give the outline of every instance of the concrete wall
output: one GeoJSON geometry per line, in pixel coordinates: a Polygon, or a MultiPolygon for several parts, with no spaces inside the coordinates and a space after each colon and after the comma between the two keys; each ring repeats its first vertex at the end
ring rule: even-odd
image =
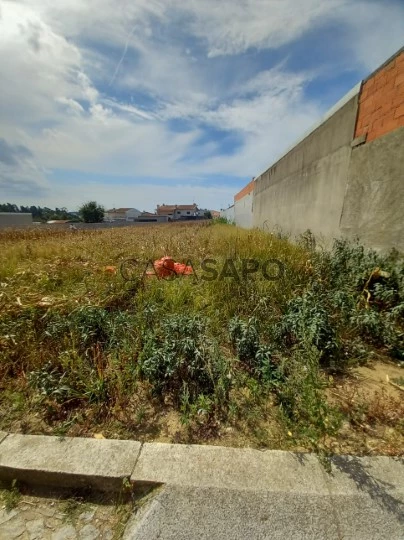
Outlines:
{"type": "Polygon", "coordinates": [[[253,207],[253,226],[267,229],[280,229],[293,235],[297,235],[309,229],[316,235],[328,238],[339,235],[339,226],[345,193],[351,152],[351,143],[354,134],[358,105],[359,86],[343,100],[335,112],[276,163],[255,180],[253,207]]]}
{"type": "Polygon", "coordinates": [[[155,222],[164,223],[169,221],[169,217],[167,216],[156,216],[158,215],[150,216],[141,216],[141,215],[135,220],[138,222],[155,222]]]}
{"type": "Polygon", "coordinates": [[[255,182],[254,179],[238,193],[235,195],[234,200],[235,223],[240,226],[244,228],[253,228],[253,200],[254,184],[255,182]]]}
{"type": "Polygon", "coordinates": [[[361,92],[354,144],[349,167],[346,193],[341,220],[341,233],[349,237],[359,237],[363,243],[374,248],[386,250],[394,247],[404,252],[404,48],[369,77],[364,82],[361,92]]]}
{"type": "Polygon", "coordinates": [[[235,202],[234,206],[235,210],[235,223],[239,226],[248,229],[253,227],[253,192],[251,192],[243,197],[243,198],[235,202]]]}
{"type": "Polygon", "coordinates": [[[233,204],[232,206],[226,209],[220,211],[220,217],[227,219],[228,222],[230,223],[234,223],[235,221],[235,208],[233,204]]]}
{"type": "Polygon", "coordinates": [[[300,234],[309,229],[327,245],[331,243],[333,238],[342,236],[359,237],[365,245],[384,250],[394,247],[404,251],[404,48],[402,48],[333,107],[321,121],[279,160],[235,196],[234,217],[236,224],[246,228],[259,227],[268,230],[280,230],[293,236],[300,234]]]}
{"type": "Polygon", "coordinates": [[[359,237],[364,244],[374,248],[386,250],[394,247],[404,252],[404,126],[373,141],[353,149],[349,169],[349,180],[341,220],[341,233],[349,237],[359,237]]]}
{"type": "Polygon", "coordinates": [[[33,222],[31,213],[16,213],[0,212],[0,228],[6,228],[10,227],[17,228],[26,227],[32,225],[33,222]]]}

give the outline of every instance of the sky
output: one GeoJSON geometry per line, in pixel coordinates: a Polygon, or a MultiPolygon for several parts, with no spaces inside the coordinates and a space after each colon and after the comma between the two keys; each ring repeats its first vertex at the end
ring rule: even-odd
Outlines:
{"type": "Polygon", "coordinates": [[[233,195],[267,168],[345,94],[404,44],[404,0],[12,0],[0,0],[0,202],[77,209],[84,201],[95,200],[108,208],[124,206],[153,211],[157,204],[198,204],[201,208],[220,209],[232,203],[233,195]]]}

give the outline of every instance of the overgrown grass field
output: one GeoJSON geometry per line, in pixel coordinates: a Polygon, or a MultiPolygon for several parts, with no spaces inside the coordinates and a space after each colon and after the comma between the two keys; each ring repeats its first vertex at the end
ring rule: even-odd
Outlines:
{"type": "Polygon", "coordinates": [[[248,231],[224,224],[210,222],[199,224],[176,224],[89,231],[0,231],[0,429],[33,433],[240,445],[315,450],[323,453],[343,451],[400,454],[404,446],[404,408],[399,389],[364,397],[347,390],[356,366],[377,360],[397,367],[404,358],[404,262],[397,252],[383,257],[356,244],[336,241],[331,251],[318,250],[309,232],[296,242],[258,230],[248,231]],[[141,278],[141,263],[167,255],[180,262],[191,261],[195,274],[174,279],[141,278]],[[130,259],[139,261],[132,269],[129,281],[120,274],[121,264],[130,259]],[[207,258],[218,273],[216,279],[200,265],[207,258]],[[261,269],[267,260],[280,261],[267,266],[266,278],[261,269]],[[255,273],[245,272],[254,265],[260,265],[255,273]]]}

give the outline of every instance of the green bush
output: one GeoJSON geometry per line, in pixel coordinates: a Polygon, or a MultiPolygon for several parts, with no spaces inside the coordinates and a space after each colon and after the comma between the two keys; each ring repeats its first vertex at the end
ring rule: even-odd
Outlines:
{"type": "Polygon", "coordinates": [[[129,342],[134,342],[137,320],[136,315],[123,311],[110,311],[101,307],[93,306],[85,306],[72,311],[67,315],[56,312],[50,312],[44,320],[43,337],[52,341],[68,339],[72,341],[77,350],[84,351],[92,345],[98,344],[105,349],[113,349],[122,347],[129,342]]]}
{"type": "Polygon", "coordinates": [[[327,298],[314,288],[291,300],[287,305],[286,312],[283,316],[277,328],[278,337],[289,346],[292,346],[299,343],[303,343],[309,347],[314,346],[319,352],[322,359],[328,359],[338,354],[340,347],[336,328],[327,305],[327,298]]]}
{"type": "Polygon", "coordinates": [[[170,394],[179,405],[185,386],[188,403],[195,403],[200,395],[216,395],[220,401],[225,400],[230,386],[230,364],[219,352],[216,344],[207,334],[207,322],[200,317],[187,315],[172,315],[163,319],[159,325],[149,333],[139,358],[139,367],[141,375],[153,385],[155,391],[159,394],[170,394]]]}
{"type": "Polygon", "coordinates": [[[329,405],[325,397],[324,392],[326,381],[319,368],[320,354],[316,347],[307,346],[300,344],[293,349],[291,355],[279,364],[280,381],[275,389],[281,412],[294,437],[303,439],[307,445],[316,451],[324,437],[336,434],[340,425],[341,417],[335,408],[329,405]]]}
{"type": "Polygon", "coordinates": [[[255,318],[251,318],[247,321],[244,321],[238,317],[235,317],[229,321],[229,333],[232,344],[234,347],[237,355],[240,360],[251,367],[255,366],[256,355],[260,345],[259,339],[258,322],[255,318]]]}
{"type": "Polygon", "coordinates": [[[273,361],[273,351],[271,347],[261,341],[258,319],[253,317],[245,321],[237,317],[233,317],[229,323],[229,334],[232,345],[238,358],[243,365],[249,368],[252,373],[266,382],[270,382],[277,376],[276,371],[276,367],[273,361]]]}

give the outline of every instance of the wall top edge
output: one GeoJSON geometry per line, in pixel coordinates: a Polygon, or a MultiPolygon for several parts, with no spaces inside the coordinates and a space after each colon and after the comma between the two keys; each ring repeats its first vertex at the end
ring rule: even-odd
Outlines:
{"type": "Polygon", "coordinates": [[[403,53],[404,53],[404,46],[391,56],[382,64],[368,76],[362,82],[366,82],[373,78],[377,73],[381,71],[395,59],[403,53]]]}
{"type": "Polygon", "coordinates": [[[285,157],[286,155],[327,121],[339,110],[345,105],[353,98],[359,94],[362,86],[362,81],[360,81],[335,104],[313,125],[306,131],[302,134],[300,138],[291,145],[278,157],[274,160],[274,162],[255,178],[257,179],[261,176],[267,171],[275,164],[285,157]]]}

